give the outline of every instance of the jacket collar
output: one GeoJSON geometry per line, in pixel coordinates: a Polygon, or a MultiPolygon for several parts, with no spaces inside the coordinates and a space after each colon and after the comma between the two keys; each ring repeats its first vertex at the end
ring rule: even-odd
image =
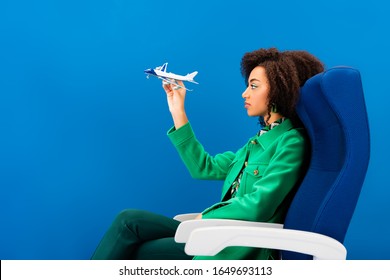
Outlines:
{"type": "Polygon", "coordinates": [[[263,148],[263,149],[267,149],[278,137],[287,131],[292,129],[294,127],[290,119],[286,119],[285,121],[268,132],[264,134],[261,136],[257,136],[257,135],[251,138],[250,141],[255,141],[259,143],[263,148]]]}

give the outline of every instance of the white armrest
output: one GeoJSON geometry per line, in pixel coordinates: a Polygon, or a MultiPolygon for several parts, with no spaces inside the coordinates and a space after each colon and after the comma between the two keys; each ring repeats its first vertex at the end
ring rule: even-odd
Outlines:
{"type": "Polygon", "coordinates": [[[216,254],[226,247],[233,246],[242,246],[275,249],[284,250],[311,255],[316,259],[342,260],[346,259],[347,250],[341,243],[334,239],[327,236],[315,233],[296,230],[292,230],[280,228],[247,227],[227,226],[216,226],[218,227],[199,228],[192,231],[185,247],[185,251],[188,255],[211,256],[216,254]]]}
{"type": "Polygon", "coordinates": [[[193,230],[201,228],[205,228],[219,226],[230,226],[253,227],[261,227],[282,228],[284,224],[265,223],[255,222],[251,222],[239,220],[219,219],[202,219],[200,220],[189,220],[181,223],[178,228],[175,235],[175,241],[179,243],[186,243],[190,235],[193,230]]]}
{"type": "Polygon", "coordinates": [[[181,222],[189,220],[192,220],[196,218],[200,213],[190,213],[186,214],[181,214],[177,215],[172,219],[174,219],[181,222]]]}

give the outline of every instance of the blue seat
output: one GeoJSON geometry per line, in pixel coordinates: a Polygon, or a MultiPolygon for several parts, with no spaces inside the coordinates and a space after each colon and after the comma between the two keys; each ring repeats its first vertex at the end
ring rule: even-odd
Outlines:
{"type": "Polygon", "coordinates": [[[189,220],[181,223],[175,237],[177,241],[186,243],[185,251],[190,255],[212,255],[229,246],[247,246],[280,249],[282,259],[345,259],[347,251],[343,244],[345,236],[356,206],[365,177],[370,157],[370,138],[368,121],[361,80],[359,71],[350,67],[335,67],[310,78],[301,89],[301,96],[297,106],[297,112],[308,132],[311,146],[311,158],[308,170],[292,201],[283,225],[229,220],[189,220]]]}
{"type": "MultiPolygon", "coordinates": [[[[319,74],[308,80],[301,90],[301,97],[297,108],[297,112],[307,129],[312,147],[311,161],[308,171],[293,200],[285,220],[284,228],[300,230],[319,233],[333,238],[343,243],[350,221],[354,212],[365,177],[370,157],[370,142],[369,127],[360,74],[358,70],[347,67],[337,67],[319,74]]],[[[285,251],[281,253],[283,259],[310,259],[310,256],[285,251]]]]}

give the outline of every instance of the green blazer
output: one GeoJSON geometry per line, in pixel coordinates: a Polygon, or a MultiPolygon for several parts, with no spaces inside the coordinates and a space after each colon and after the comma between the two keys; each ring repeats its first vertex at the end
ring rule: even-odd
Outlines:
{"type": "MultiPolygon", "coordinates": [[[[203,219],[231,219],[262,222],[283,223],[286,212],[290,203],[293,192],[303,176],[307,166],[309,151],[309,144],[304,128],[294,128],[290,120],[287,120],[261,136],[255,136],[249,139],[245,145],[235,153],[230,151],[213,156],[207,153],[196,137],[189,122],[177,130],[173,127],[168,131],[168,135],[190,173],[195,178],[199,179],[224,180],[222,188],[221,201],[202,211],[203,219]],[[235,197],[231,199],[229,194],[231,185],[246,164],[239,188],[235,197]]],[[[276,257],[276,252],[272,250],[244,247],[229,247],[212,257],[195,257],[195,259],[268,259],[276,257]]]]}

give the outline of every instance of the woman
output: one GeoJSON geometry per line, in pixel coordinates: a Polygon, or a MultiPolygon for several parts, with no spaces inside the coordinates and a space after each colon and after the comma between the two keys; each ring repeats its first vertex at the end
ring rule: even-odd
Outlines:
{"type": "MultiPolygon", "coordinates": [[[[324,70],[323,65],[317,58],[304,51],[289,51],[281,52],[274,48],[257,50],[245,54],[241,62],[241,70],[248,86],[242,95],[248,116],[259,117],[263,128],[235,153],[230,151],[212,156],[206,152],[195,136],[185,111],[185,101],[186,91],[184,87],[179,87],[168,84],[162,84],[167,95],[168,106],[175,125],[167,132],[169,137],[192,176],[201,179],[217,179],[224,180],[221,201],[203,211],[197,219],[210,219],[217,218],[276,223],[283,223],[291,198],[305,171],[309,152],[309,144],[304,130],[295,112],[295,106],[299,96],[299,89],[308,78],[324,70]]],[[[145,211],[132,209],[121,211],[107,232],[93,255],[92,259],[193,259],[184,253],[184,244],[175,243],[173,238],[179,222],[167,217],[145,211]]],[[[195,259],[272,259],[278,256],[274,250],[244,247],[229,247],[212,257],[195,256],[195,259]]]]}

